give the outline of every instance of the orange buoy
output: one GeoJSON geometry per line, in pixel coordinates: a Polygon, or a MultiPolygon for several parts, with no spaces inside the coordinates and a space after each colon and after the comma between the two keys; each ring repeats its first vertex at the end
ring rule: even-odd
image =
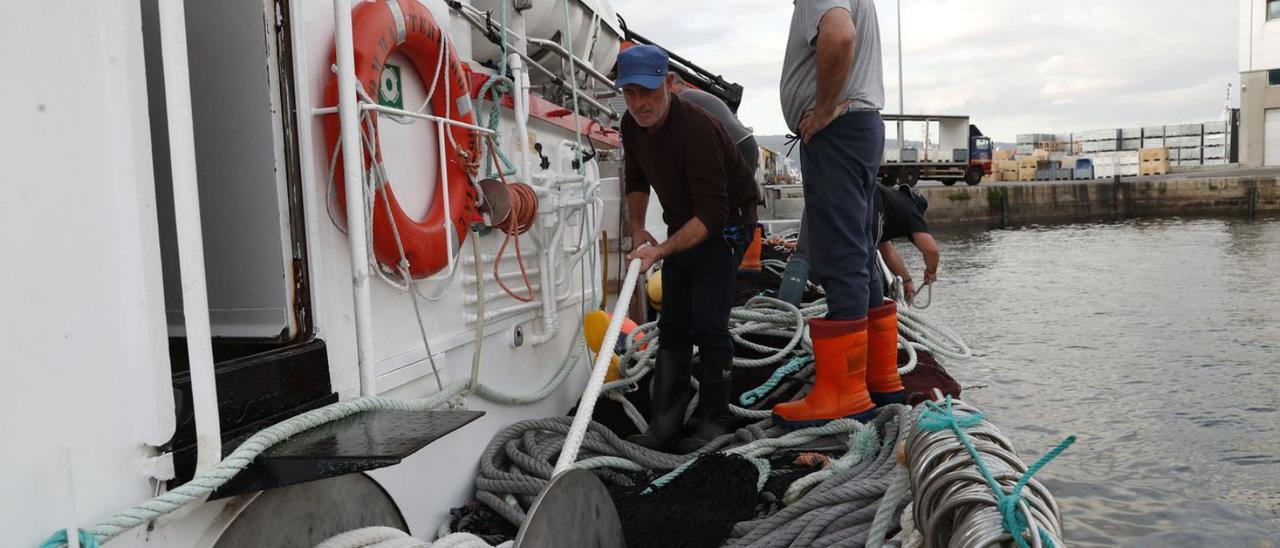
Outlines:
{"type": "Polygon", "coordinates": [[[739,270],[747,272],[758,272],[762,270],[761,255],[762,249],[763,229],[757,225],[753,232],[753,238],[745,252],[743,259],[740,264],[739,270]]]}
{"type": "MultiPolygon", "coordinates": [[[[600,352],[604,337],[611,319],[611,315],[601,310],[596,310],[587,314],[584,318],[584,335],[589,348],[596,354],[600,352]]],[[[623,318],[618,342],[613,350],[614,354],[611,358],[608,372],[606,376],[606,382],[612,382],[622,379],[618,369],[619,356],[625,349],[625,339],[639,326],[629,318],[623,318]]]]}

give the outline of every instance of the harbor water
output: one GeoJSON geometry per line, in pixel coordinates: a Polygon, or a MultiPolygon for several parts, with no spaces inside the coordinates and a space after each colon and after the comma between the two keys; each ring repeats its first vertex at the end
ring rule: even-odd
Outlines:
{"type": "MultiPolygon", "coordinates": [[[[940,281],[927,313],[965,336],[978,358],[948,365],[965,387],[964,399],[980,407],[1014,442],[1028,464],[1071,433],[1079,442],[1039,473],[1062,505],[1068,543],[1073,546],[1280,546],[1280,283],[1280,219],[1177,219],[980,231],[937,232],[943,254],[940,281]]],[[[919,254],[904,248],[913,272],[919,277],[919,254]]]]}

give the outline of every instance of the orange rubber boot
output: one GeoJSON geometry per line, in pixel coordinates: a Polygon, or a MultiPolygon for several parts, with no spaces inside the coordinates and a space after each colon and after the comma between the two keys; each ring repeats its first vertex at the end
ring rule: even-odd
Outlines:
{"type": "Polygon", "coordinates": [[[868,345],[866,318],[850,321],[839,321],[812,319],[809,323],[814,349],[816,373],[814,386],[806,397],[800,400],[780,404],[774,407],[772,417],[775,424],[795,428],[821,425],[836,419],[851,417],[864,422],[874,417],[874,406],[869,396],[865,381],[868,345]]]}
{"type": "Polygon", "coordinates": [[[739,267],[739,271],[752,272],[760,272],[762,268],[761,258],[762,246],[762,239],[763,229],[757,226],[753,232],[753,238],[745,252],[739,267]]]}
{"type": "Polygon", "coordinates": [[[905,403],[906,396],[898,371],[898,342],[897,305],[893,301],[870,310],[868,316],[869,323],[868,332],[868,354],[866,374],[866,382],[872,400],[876,407],[897,403],[905,403]]]}

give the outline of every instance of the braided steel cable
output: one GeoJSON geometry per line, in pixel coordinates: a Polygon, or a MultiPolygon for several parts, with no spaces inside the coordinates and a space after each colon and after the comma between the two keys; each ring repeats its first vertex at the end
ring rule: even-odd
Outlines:
{"type": "Polygon", "coordinates": [[[1047,545],[1062,546],[1063,533],[1060,509],[1052,494],[1038,481],[1027,475],[1035,472],[1018,457],[1011,441],[990,423],[983,419],[977,408],[953,399],[953,411],[990,477],[986,477],[963,442],[953,430],[916,429],[906,440],[906,456],[914,502],[912,508],[915,528],[922,533],[925,548],[945,546],[969,548],[1011,544],[1018,541],[1009,531],[998,499],[989,484],[991,478],[1006,493],[1014,493],[1019,483],[1024,483],[1016,510],[1027,522],[1020,544],[1038,547],[1047,545]]]}

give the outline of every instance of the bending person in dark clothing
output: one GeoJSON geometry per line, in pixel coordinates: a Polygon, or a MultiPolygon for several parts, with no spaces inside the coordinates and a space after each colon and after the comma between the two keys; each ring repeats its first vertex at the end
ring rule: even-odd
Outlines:
{"type": "Polygon", "coordinates": [[[621,88],[629,110],[621,122],[625,184],[633,241],[652,245],[634,250],[627,260],[640,259],[644,270],[663,260],[663,308],[658,322],[661,339],[652,383],[653,411],[647,432],[630,439],[647,447],[688,453],[705,446],[711,439],[728,432],[733,420],[729,407],[733,346],[727,325],[736,294],[736,272],[756,223],[756,204],[760,200],[755,181],[724,127],[704,110],[691,105],[668,90],[668,55],[657,47],[639,44],[619,54],[617,86],[621,88]],[[651,188],[661,203],[668,236],[660,245],[645,228],[645,215],[651,188]],[[684,414],[693,393],[689,382],[694,344],[699,348],[699,401],[691,420],[691,432],[684,436],[684,414]]]}
{"type": "MultiPolygon", "coordinates": [[[[875,199],[877,235],[877,248],[892,274],[902,279],[904,286],[904,294],[909,304],[918,290],[905,262],[891,241],[905,237],[921,252],[924,262],[922,287],[936,282],[940,256],[939,246],[930,233],[925,216],[929,201],[917,191],[905,185],[896,188],[877,187],[875,199]]],[[[779,291],[779,298],[799,307],[809,273],[808,258],[808,238],[802,218],[797,247],[789,259],[782,286],[779,291]]]]}
{"type": "Polygon", "coordinates": [[[940,255],[938,244],[930,234],[924,215],[928,207],[927,198],[904,184],[895,189],[881,186],[877,191],[877,212],[880,227],[877,239],[879,251],[890,271],[903,281],[906,299],[909,304],[916,294],[916,287],[907,266],[891,241],[905,236],[921,253],[925,263],[921,287],[936,282],[940,255]]]}

